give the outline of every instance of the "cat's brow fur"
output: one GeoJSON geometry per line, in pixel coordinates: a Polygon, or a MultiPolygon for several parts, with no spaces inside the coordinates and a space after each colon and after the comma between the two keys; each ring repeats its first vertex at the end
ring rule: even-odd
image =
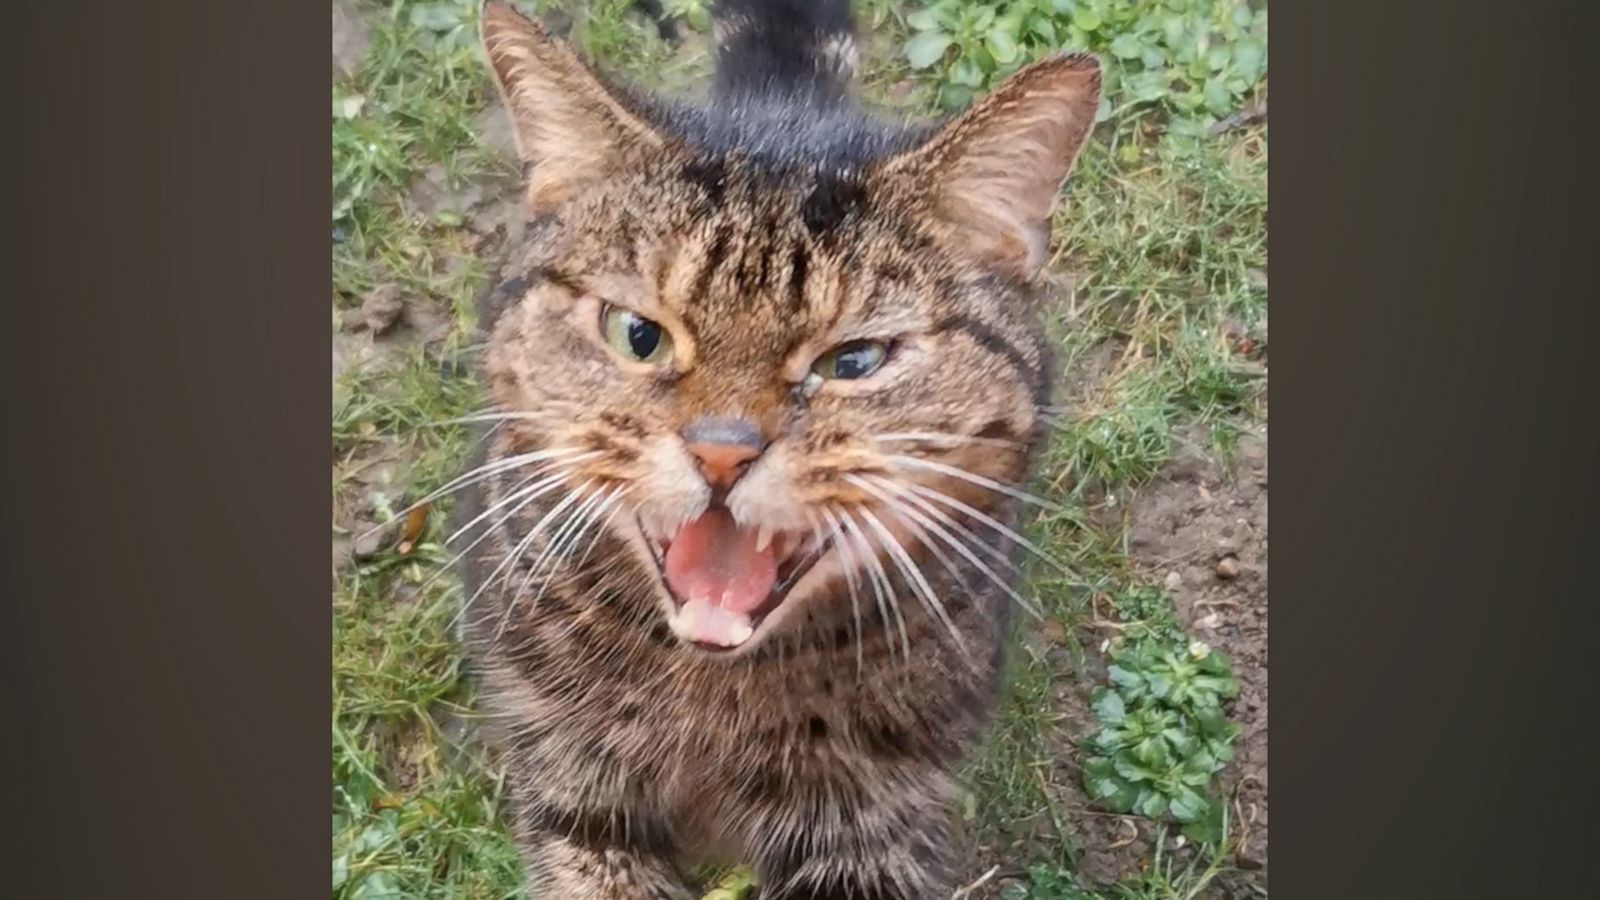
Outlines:
{"type": "MultiPolygon", "coordinates": [[[[493,414],[474,466],[555,449],[583,456],[502,470],[466,491],[457,519],[469,523],[464,636],[503,750],[518,839],[526,854],[533,897],[689,898],[681,867],[699,859],[754,864],[764,899],[948,897],[952,875],[948,832],[953,770],[974,745],[998,689],[1012,602],[984,571],[946,544],[941,565],[899,511],[861,484],[935,490],[1011,528],[1019,519],[1016,500],[975,482],[896,462],[893,454],[1007,485],[1028,480],[1051,378],[1031,275],[1039,267],[1037,235],[1093,119],[1099,68],[1087,57],[1057,57],[1032,66],[946,128],[880,125],[851,107],[846,88],[855,57],[846,2],[718,2],[720,69],[708,106],[665,104],[610,84],[504,3],[486,4],[483,34],[528,167],[530,230],[485,297],[483,376],[493,414]],[[736,658],[714,657],[678,641],[664,621],[660,576],[640,550],[636,521],[683,521],[705,508],[710,492],[686,457],[680,432],[695,419],[729,414],[753,421],[769,447],[725,499],[737,520],[807,531],[832,512],[877,519],[906,549],[942,603],[940,616],[879,548],[894,605],[879,606],[864,570],[855,596],[842,569],[818,568],[736,658]],[[601,303],[618,303],[662,324],[675,342],[672,364],[652,370],[621,360],[597,335],[601,303]],[[880,382],[830,385],[808,397],[796,387],[810,359],[845,339],[895,339],[880,382]],[[555,472],[560,486],[522,503],[529,478],[555,472]],[[984,178],[1003,182],[992,197],[978,189],[984,178]]],[[[1010,547],[996,532],[945,508],[993,571],[1010,547]]]]}

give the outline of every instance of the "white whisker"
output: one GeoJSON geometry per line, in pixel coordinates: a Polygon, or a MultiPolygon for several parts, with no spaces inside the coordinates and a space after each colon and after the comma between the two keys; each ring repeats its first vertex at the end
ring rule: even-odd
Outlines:
{"type": "Polygon", "coordinates": [[[1008,495],[1024,502],[1032,503],[1051,510],[1060,509],[1059,505],[1017,488],[970,472],[966,470],[934,461],[901,455],[889,455],[889,459],[896,464],[907,468],[922,469],[948,475],[955,478],[1008,495]]]}
{"type": "Polygon", "coordinates": [[[900,442],[918,442],[959,444],[991,446],[1013,449],[1021,449],[1025,446],[1018,442],[992,438],[987,438],[943,432],[904,432],[873,435],[872,440],[889,443],[900,442]]]}
{"type": "Polygon", "coordinates": [[[870,510],[863,506],[857,508],[872,529],[877,532],[883,545],[902,573],[909,581],[924,604],[946,627],[958,648],[965,652],[965,643],[942,603],[915,563],[893,535],[870,510]]]}
{"type": "MultiPolygon", "coordinates": [[[[870,565],[868,571],[882,591],[880,597],[886,596],[900,631],[903,657],[909,660],[909,639],[904,617],[893,589],[892,583],[878,558],[866,533],[862,531],[848,509],[841,511],[850,526],[846,533],[856,541],[857,549],[861,551],[863,557],[870,565]]],[[[885,617],[885,628],[889,627],[889,620],[885,617]]]]}
{"type": "MultiPolygon", "coordinates": [[[[572,514],[571,520],[579,523],[575,529],[562,529],[568,532],[565,537],[558,535],[532,567],[520,590],[525,590],[539,569],[546,555],[549,568],[548,576],[554,576],[556,567],[562,558],[567,558],[589,530],[594,527],[627,489],[618,487],[597,492],[591,500],[587,501],[572,514]]],[[[548,577],[541,584],[539,591],[530,603],[535,606],[555,582],[548,577]]],[[[580,573],[590,551],[596,542],[592,539],[587,547],[583,557],[571,571],[573,575],[580,573]]],[[[594,534],[597,539],[601,531],[596,530],[594,534]]]]}
{"type": "Polygon", "coordinates": [[[470,530],[478,523],[498,509],[521,498],[528,492],[551,488],[568,475],[567,469],[548,476],[531,487],[523,487],[550,469],[546,467],[514,486],[513,493],[497,501],[477,516],[459,528],[445,539],[444,543],[449,546],[470,530]]]}
{"type": "Polygon", "coordinates": [[[435,421],[427,424],[432,427],[446,427],[455,425],[488,422],[519,421],[541,421],[542,417],[529,413],[489,411],[489,412],[474,413],[459,417],[435,421]]]}
{"type": "MultiPolygon", "coordinates": [[[[552,534],[545,547],[535,559],[516,592],[518,596],[523,595],[547,562],[552,569],[558,564],[564,550],[576,536],[586,529],[589,511],[605,498],[606,491],[597,491],[580,502],[552,534]]],[[[533,605],[542,597],[549,583],[545,582],[532,602],[533,605]]]]}
{"type": "Polygon", "coordinates": [[[926,486],[912,483],[908,485],[909,489],[917,494],[952,507],[971,516],[1025,549],[1075,583],[1082,584],[1082,579],[1065,565],[1031,541],[1007,526],[968,504],[926,486]]]}
{"type": "Polygon", "coordinates": [[[596,516],[604,514],[605,518],[594,534],[573,571],[582,571],[590,554],[617,514],[621,509],[621,503],[630,489],[626,486],[620,486],[614,490],[611,498],[596,512],[596,516]]]}
{"type": "Polygon", "coordinates": [[[898,498],[908,502],[932,517],[964,539],[969,545],[983,552],[1011,572],[1020,577],[1025,574],[1010,558],[1006,551],[992,545],[940,507],[936,506],[911,491],[896,479],[879,476],[866,476],[868,480],[891,492],[898,498]]]}
{"type": "MultiPolygon", "coordinates": [[[[546,478],[535,485],[515,491],[510,495],[498,501],[444,540],[446,546],[456,541],[459,537],[498,509],[515,502],[516,506],[508,513],[487,527],[463,549],[440,567],[421,586],[425,587],[448,571],[503,524],[540,497],[557,488],[562,480],[569,474],[569,470],[564,470],[546,478]]],[[[519,488],[538,477],[537,473],[518,484],[519,488]]]]}
{"type": "MultiPolygon", "coordinates": [[[[432,575],[424,583],[424,587],[445,573],[502,525],[514,517],[555,486],[525,497],[502,517],[484,529],[483,534],[474,539],[470,544],[432,575]]],[[[472,605],[488,582],[486,581],[461,607],[452,618],[449,627],[453,630],[472,605]]]]}
{"type": "Polygon", "coordinates": [[[863,667],[863,653],[862,626],[859,591],[853,560],[848,553],[838,521],[831,509],[823,508],[822,515],[827,519],[829,528],[841,555],[841,564],[850,594],[853,618],[856,631],[856,671],[859,680],[863,667]]]}
{"type": "MultiPolygon", "coordinates": [[[[527,549],[550,522],[574,502],[581,498],[585,489],[593,482],[592,478],[568,493],[566,497],[549,510],[527,533],[495,568],[468,601],[468,605],[472,604],[482,592],[488,588],[501,573],[506,572],[504,579],[508,587],[510,569],[525,553],[527,549]]],[[[506,609],[496,633],[494,640],[499,640],[517,602],[517,596],[513,594],[506,598],[506,609]]]]}
{"type": "MultiPolygon", "coordinates": [[[[1043,617],[1035,605],[1023,597],[1003,578],[996,573],[986,564],[963,542],[956,539],[939,523],[917,511],[906,507],[906,512],[941,537],[950,547],[958,552],[1027,611],[1038,619],[1043,617]]],[[[887,484],[887,479],[879,479],[879,484],[887,484]]]]}
{"type": "MultiPolygon", "coordinates": [[[[563,457],[569,457],[566,461],[568,465],[601,455],[596,450],[583,453],[571,448],[555,448],[549,450],[520,454],[489,462],[477,468],[458,476],[443,486],[395,513],[395,520],[442,497],[500,473],[545,460],[563,457]]],[[[361,536],[369,536],[387,527],[388,523],[375,525],[361,536]]]]}
{"type": "Polygon", "coordinates": [[[937,558],[959,587],[967,588],[967,580],[955,562],[945,552],[942,545],[930,538],[926,530],[907,514],[904,503],[898,498],[885,493],[869,479],[858,479],[858,476],[846,475],[847,480],[879,499],[888,511],[895,515],[897,520],[909,530],[917,540],[937,558]]]}

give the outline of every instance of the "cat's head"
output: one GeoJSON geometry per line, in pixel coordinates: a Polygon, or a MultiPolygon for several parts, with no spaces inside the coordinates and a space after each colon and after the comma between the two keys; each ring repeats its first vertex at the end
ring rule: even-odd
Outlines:
{"type": "Polygon", "coordinates": [[[903,603],[925,602],[910,570],[938,557],[965,565],[984,516],[1007,518],[1008,487],[1026,478],[1048,383],[1045,348],[1029,283],[1045,261],[1054,201],[1094,120],[1100,72],[1092,57],[1056,56],[1024,69],[964,114],[935,130],[881,132],[829,103],[745,100],[745,107],[706,114],[639,99],[600,80],[571,50],[504,5],[491,3],[484,12],[484,39],[526,169],[525,198],[540,234],[501,292],[510,299],[493,323],[485,355],[488,388],[513,452],[530,454],[516,481],[552,530],[607,529],[633,549],[628,563],[652,574],[662,614],[678,636],[709,651],[738,655],[826,604],[875,602],[882,587],[899,584],[903,603]]]}

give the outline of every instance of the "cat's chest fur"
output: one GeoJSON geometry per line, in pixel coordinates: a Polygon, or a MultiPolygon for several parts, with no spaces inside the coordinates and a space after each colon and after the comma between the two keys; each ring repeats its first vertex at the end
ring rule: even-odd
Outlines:
{"type": "Polygon", "coordinates": [[[794,809],[796,798],[811,795],[841,811],[871,807],[884,792],[913,790],[941,797],[941,785],[920,783],[957,761],[980,729],[999,679],[998,659],[966,667],[956,655],[930,652],[925,639],[919,656],[904,658],[896,634],[866,635],[859,671],[854,645],[795,644],[778,653],[729,662],[705,660],[667,634],[641,640],[627,610],[551,603],[509,630],[500,646],[525,648],[518,652],[492,651],[485,663],[486,699],[502,720],[516,723],[502,743],[523,774],[577,804],[625,810],[627,816],[660,823],[680,852],[699,859],[738,858],[794,809]]]}
{"type": "MultiPolygon", "coordinates": [[[[1009,620],[1003,598],[973,593],[951,610],[966,646],[958,650],[939,623],[911,608],[901,620],[856,619],[846,597],[835,598],[837,617],[745,658],[719,661],[685,646],[661,626],[647,591],[612,590],[576,571],[571,578],[557,578],[535,604],[514,589],[518,578],[502,579],[480,598],[483,611],[467,619],[468,637],[481,649],[478,664],[485,702],[506,727],[497,741],[519,772],[572,807],[614,808],[670,831],[674,845],[698,857],[741,853],[773,817],[810,792],[843,810],[867,806],[884,791],[911,790],[908,779],[924,780],[958,760],[981,729],[999,683],[1003,627],[1009,620]]],[[[587,559],[584,570],[647,574],[619,543],[606,542],[587,559]]],[[[469,583],[480,583],[513,548],[514,532],[488,539],[469,583]]],[[[496,488],[489,484],[464,512],[495,502],[496,488]]],[[[916,784],[915,789],[939,797],[940,785],[916,784]]]]}

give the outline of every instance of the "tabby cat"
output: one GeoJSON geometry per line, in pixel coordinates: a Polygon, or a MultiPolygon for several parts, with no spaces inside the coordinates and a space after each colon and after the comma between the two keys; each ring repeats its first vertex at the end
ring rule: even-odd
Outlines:
{"type": "Polygon", "coordinates": [[[1027,66],[954,120],[933,127],[879,123],[852,103],[849,85],[857,55],[848,0],[723,0],[714,5],[717,72],[705,106],[648,98],[597,75],[574,52],[503,2],[485,4],[481,32],[524,165],[528,236],[501,270],[482,310],[486,429],[459,514],[468,543],[464,636],[503,751],[517,837],[535,898],[691,898],[683,872],[700,860],[753,865],[763,898],[947,898],[954,876],[949,831],[954,769],[974,746],[999,689],[1003,641],[1012,617],[1018,520],[1051,381],[1034,277],[1047,258],[1052,207],[1096,116],[1101,72],[1093,57],[1061,54],[1027,66]]]}

